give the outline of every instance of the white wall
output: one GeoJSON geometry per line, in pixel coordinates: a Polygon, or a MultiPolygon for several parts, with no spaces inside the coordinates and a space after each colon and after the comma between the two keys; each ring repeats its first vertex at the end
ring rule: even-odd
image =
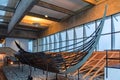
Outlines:
{"type": "Polygon", "coordinates": [[[9,47],[15,50],[16,51],[18,51],[19,50],[16,45],[15,42],[16,40],[24,50],[28,51],[28,44],[29,40],[28,39],[24,39],[14,38],[6,38],[6,41],[4,45],[5,47],[9,47]]]}
{"type": "Polygon", "coordinates": [[[5,58],[6,54],[0,54],[0,63],[4,61],[4,56],[5,58]]]}
{"type": "Polygon", "coordinates": [[[105,77],[104,75],[104,80],[120,80],[120,67],[119,69],[117,68],[108,68],[108,77],[106,79],[106,67],[104,70],[105,77]]]}

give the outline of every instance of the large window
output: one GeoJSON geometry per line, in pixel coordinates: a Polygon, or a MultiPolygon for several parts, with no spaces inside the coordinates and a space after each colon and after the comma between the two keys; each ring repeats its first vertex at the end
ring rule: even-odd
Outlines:
{"type": "MultiPolygon", "coordinates": [[[[40,39],[36,40],[35,41],[33,44],[34,50],[32,51],[46,51],[51,50],[52,52],[55,51],[53,52],[66,51],[68,49],[70,50],[68,51],[73,51],[74,49],[78,49],[74,47],[78,47],[84,43],[82,42],[83,43],[79,43],[84,40],[86,38],[90,37],[91,40],[92,36],[90,36],[95,30],[99,25],[101,21],[101,20],[102,19],[96,20],[79,26],[69,29],[63,31],[47,36],[40,39]],[[68,45],[72,45],[73,46],[70,46],[68,45]],[[76,45],[73,45],[74,43],[76,45]],[[63,46],[68,46],[66,47],[63,46]],[[65,47],[63,48],[60,47],[65,47]]],[[[119,41],[120,41],[120,14],[116,14],[111,16],[110,16],[106,18],[103,28],[101,36],[97,46],[96,50],[103,51],[107,49],[120,49],[119,41]]]]}

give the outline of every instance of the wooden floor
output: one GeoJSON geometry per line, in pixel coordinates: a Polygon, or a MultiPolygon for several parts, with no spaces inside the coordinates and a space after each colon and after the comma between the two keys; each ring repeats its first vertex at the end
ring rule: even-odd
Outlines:
{"type": "Polygon", "coordinates": [[[0,80],[7,80],[3,72],[2,68],[3,64],[1,62],[0,65],[0,80]]]}

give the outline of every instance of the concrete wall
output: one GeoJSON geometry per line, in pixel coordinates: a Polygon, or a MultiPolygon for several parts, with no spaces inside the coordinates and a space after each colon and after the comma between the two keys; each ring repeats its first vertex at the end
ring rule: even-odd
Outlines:
{"type": "Polygon", "coordinates": [[[24,50],[28,51],[28,44],[29,40],[28,39],[24,39],[14,38],[6,38],[6,43],[5,41],[4,47],[9,47],[15,50],[16,51],[18,51],[19,50],[14,42],[15,41],[17,41],[24,50]]]}
{"type": "Polygon", "coordinates": [[[108,5],[107,16],[120,12],[120,0],[106,0],[106,1],[98,5],[91,8],[92,9],[87,10],[81,14],[76,15],[62,22],[58,23],[56,22],[50,25],[49,29],[45,31],[40,34],[40,37],[49,35],[63,30],[77,26],[88,22],[93,21],[102,17],[104,12],[104,8],[106,4],[108,5]]]}

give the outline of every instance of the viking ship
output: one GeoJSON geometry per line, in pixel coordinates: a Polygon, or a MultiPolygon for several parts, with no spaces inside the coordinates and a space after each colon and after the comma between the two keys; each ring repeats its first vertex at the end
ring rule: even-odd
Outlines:
{"type": "Polygon", "coordinates": [[[99,25],[95,31],[87,38],[86,37],[83,41],[77,42],[71,45],[63,46],[65,47],[60,47],[60,49],[71,46],[78,44],[84,43],[83,44],[79,46],[75,46],[74,48],[68,49],[64,51],[56,52],[51,52],[49,49],[49,52],[39,52],[33,53],[25,51],[17,42],[15,42],[17,46],[19,49],[19,50],[16,55],[14,56],[18,58],[21,63],[29,65],[36,68],[41,69],[52,72],[57,73],[65,73],[65,74],[73,72],[80,68],[89,58],[94,50],[99,40],[103,27],[105,19],[106,13],[106,7],[105,10],[104,15],[99,25]],[[70,52],[71,49],[72,49],[74,50],[70,52]]]}

